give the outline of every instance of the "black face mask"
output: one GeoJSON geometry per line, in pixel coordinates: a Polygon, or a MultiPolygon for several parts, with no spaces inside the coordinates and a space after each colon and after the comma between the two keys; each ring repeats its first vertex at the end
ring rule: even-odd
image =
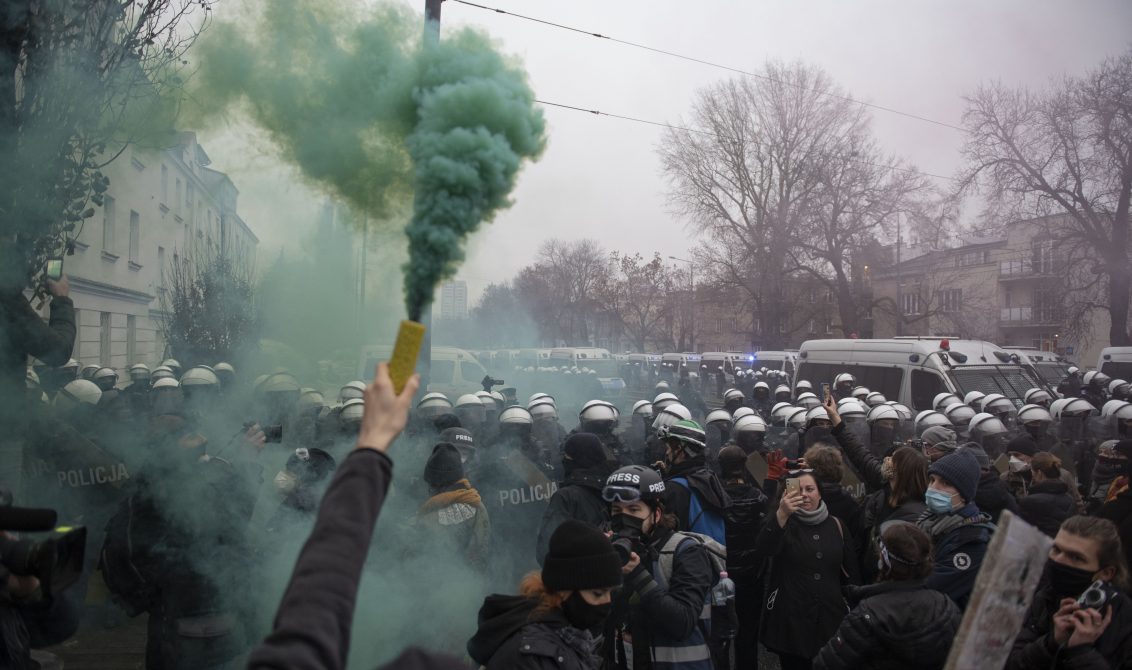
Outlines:
{"type": "Polygon", "coordinates": [[[1049,558],[1046,567],[1046,576],[1049,585],[1054,594],[1058,599],[1065,598],[1077,598],[1095,581],[1092,572],[1064,565],[1049,558]]]}
{"type": "Polygon", "coordinates": [[[622,513],[612,514],[611,521],[611,529],[615,535],[644,537],[646,534],[643,529],[644,519],[622,513]]]}
{"type": "Polygon", "coordinates": [[[611,610],[611,603],[600,605],[592,605],[586,602],[579,591],[574,591],[562,604],[563,613],[572,626],[581,630],[590,630],[601,626],[607,618],[611,610]]]}
{"type": "Polygon", "coordinates": [[[1042,438],[1044,434],[1044,425],[1040,424],[1034,425],[1025,424],[1024,426],[1025,430],[1030,436],[1036,440],[1038,440],[1042,438]]]}

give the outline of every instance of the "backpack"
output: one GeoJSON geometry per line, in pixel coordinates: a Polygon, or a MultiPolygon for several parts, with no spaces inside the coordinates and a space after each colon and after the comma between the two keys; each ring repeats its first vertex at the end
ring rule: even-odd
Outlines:
{"type": "Polygon", "coordinates": [[[133,494],[121,503],[118,510],[105,526],[105,535],[99,558],[99,565],[105,583],[115,602],[121,605],[129,616],[133,617],[149,609],[156,590],[156,585],[139,554],[145,547],[136,545],[135,528],[145,514],[137,509],[138,503],[133,494]]]}
{"type": "Polygon", "coordinates": [[[687,478],[680,477],[669,480],[689,490],[690,494],[690,502],[688,514],[689,526],[686,530],[691,533],[708,536],[721,546],[725,546],[726,538],[725,520],[722,514],[704,507],[696,490],[690,486],[687,478]]]}
{"type": "MultiPolygon", "coordinates": [[[[717,668],[729,668],[731,640],[724,631],[735,632],[738,628],[737,612],[734,598],[729,599],[725,605],[719,606],[714,604],[710,590],[705,605],[710,605],[710,611],[705,606],[705,612],[700,618],[700,626],[717,668]],[[712,633],[721,633],[722,637],[712,633]]],[[[691,532],[675,531],[669,539],[660,549],[657,560],[663,585],[667,588],[673,573],[675,557],[680,551],[680,547],[691,546],[690,542],[695,542],[704,548],[711,562],[713,572],[712,589],[718,584],[720,573],[727,571],[727,552],[726,547],[709,536],[691,532]]]]}

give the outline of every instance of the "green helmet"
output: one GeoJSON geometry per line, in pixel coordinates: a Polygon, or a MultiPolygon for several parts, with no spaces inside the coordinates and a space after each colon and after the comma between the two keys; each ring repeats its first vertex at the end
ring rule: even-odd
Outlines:
{"type": "Polygon", "coordinates": [[[658,435],[662,440],[673,439],[681,442],[688,451],[701,452],[706,448],[706,434],[699,424],[691,420],[682,420],[669,426],[665,426],[658,430],[658,435]]]}

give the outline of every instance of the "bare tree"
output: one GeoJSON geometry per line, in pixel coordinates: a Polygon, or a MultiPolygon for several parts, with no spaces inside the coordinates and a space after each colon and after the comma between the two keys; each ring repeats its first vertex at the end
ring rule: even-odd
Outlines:
{"type": "Polygon", "coordinates": [[[659,254],[655,254],[648,262],[641,254],[628,255],[614,252],[611,256],[612,276],[604,287],[601,298],[605,310],[612,315],[637,352],[645,352],[649,343],[658,344],[658,340],[666,339],[662,333],[673,311],[670,299],[676,285],[676,273],[664,263],[659,254]]]}
{"type": "Polygon", "coordinates": [[[162,269],[166,290],[161,295],[161,307],[164,317],[160,322],[164,338],[170,347],[172,355],[187,364],[213,364],[221,360],[233,360],[256,345],[259,339],[259,321],[255,307],[253,284],[254,267],[247,257],[233,254],[225,245],[198,243],[181,255],[175,253],[168,267],[162,269]]]}
{"type": "Polygon", "coordinates": [[[688,218],[691,225],[707,237],[698,253],[713,283],[745,291],[761,345],[779,349],[794,325],[787,291],[788,275],[801,268],[846,294],[845,321],[855,323],[861,310],[851,296],[844,243],[858,243],[890,219],[900,195],[916,188],[910,180],[901,181],[891,173],[868,168],[867,161],[884,162],[868,133],[868,124],[860,105],[849,100],[822,70],[800,64],[785,65],[768,63],[758,78],[747,77],[717,84],[698,93],[689,130],[670,130],[660,151],[663,168],[671,184],[670,200],[675,210],[688,218]]]}
{"type": "Polygon", "coordinates": [[[543,244],[533,265],[521,271],[515,282],[523,300],[542,327],[553,329],[552,339],[571,345],[586,345],[593,341],[598,316],[604,309],[601,298],[610,279],[610,265],[608,253],[594,240],[580,240],[569,242],[553,239],[543,244]]]}
{"type": "Polygon", "coordinates": [[[3,264],[9,283],[29,285],[47,256],[62,253],[76,236],[81,222],[95,213],[89,204],[100,204],[108,183],[101,170],[135,141],[168,135],[176,108],[169,90],[179,86],[184,53],[207,22],[213,0],[143,0],[135,3],[116,0],[11,0],[4,3],[4,19],[0,28],[0,157],[6,177],[0,181],[0,229],[6,241],[3,264]]]}
{"type": "Polygon", "coordinates": [[[1065,224],[1057,233],[1062,243],[1080,257],[1094,259],[1088,272],[1072,275],[1085,283],[1070,288],[1079,292],[1084,312],[1102,308],[1110,316],[1109,342],[1115,346],[1130,345],[1129,316],[1132,288],[1130,244],[1130,209],[1132,205],[1132,48],[1121,56],[1107,59],[1097,69],[1080,78],[1065,78],[1052,82],[1048,90],[1040,92],[1008,88],[1000,83],[982,86],[969,99],[964,121],[969,134],[964,152],[968,163],[961,188],[987,187],[991,199],[987,214],[1021,218],[1059,213],[1066,214],[1065,224]]]}

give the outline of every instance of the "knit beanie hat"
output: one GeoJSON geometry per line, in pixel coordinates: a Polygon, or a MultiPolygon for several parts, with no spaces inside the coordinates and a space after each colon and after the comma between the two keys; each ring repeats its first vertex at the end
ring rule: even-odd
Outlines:
{"type": "Polygon", "coordinates": [[[954,430],[945,426],[932,426],[925,430],[921,435],[921,439],[930,446],[935,446],[945,442],[953,443],[958,439],[954,430]]]}
{"type": "Polygon", "coordinates": [[[564,453],[581,468],[591,468],[599,466],[606,462],[606,458],[603,445],[599,437],[591,433],[582,432],[572,434],[567,438],[563,446],[564,453]]]}
{"type": "Polygon", "coordinates": [[[1038,449],[1036,442],[1029,435],[1019,435],[1011,440],[1006,447],[1006,452],[1014,452],[1033,457],[1037,453],[1038,449]]]}
{"type": "Polygon", "coordinates": [[[969,450],[960,449],[941,458],[929,467],[929,474],[935,474],[957,489],[960,496],[967,502],[974,501],[981,475],[981,469],[975,457],[969,450]]]}
{"type": "Polygon", "coordinates": [[[464,471],[459,452],[452,444],[445,442],[436,445],[425,466],[424,479],[430,486],[439,487],[453,483],[464,478],[464,471]]]}
{"type": "Polygon", "coordinates": [[[548,591],[565,591],[612,588],[621,585],[621,561],[608,538],[600,531],[582,522],[573,519],[563,522],[551,536],[542,571],[543,582],[548,591]]]}
{"type": "Polygon", "coordinates": [[[745,469],[748,458],[747,453],[741,448],[735,445],[729,445],[721,449],[718,454],[717,459],[720,469],[725,477],[740,476],[750,477],[745,469]]]}

